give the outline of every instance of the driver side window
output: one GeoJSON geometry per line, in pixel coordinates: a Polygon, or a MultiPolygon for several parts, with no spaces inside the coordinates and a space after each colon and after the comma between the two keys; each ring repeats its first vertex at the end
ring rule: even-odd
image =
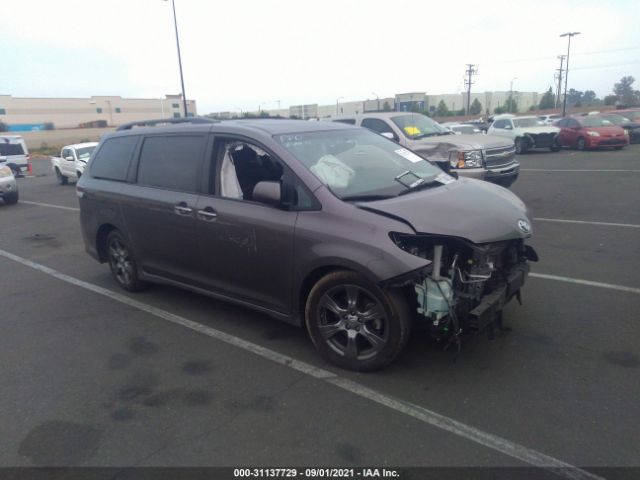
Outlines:
{"type": "MultiPolygon", "coordinates": [[[[216,150],[216,157],[219,170],[219,194],[223,197],[252,201],[255,186],[261,181],[282,182],[284,168],[280,161],[274,158],[258,146],[242,141],[231,139],[225,139],[218,142],[216,150]]],[[[214,192],[214,185],[211,184],[210,190],[214,192]]]]}

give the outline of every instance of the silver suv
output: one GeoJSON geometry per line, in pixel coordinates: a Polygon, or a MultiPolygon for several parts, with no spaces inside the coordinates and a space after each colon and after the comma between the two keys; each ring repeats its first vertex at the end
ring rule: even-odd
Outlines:
{"type": "Polygon", "coordinates": [[[461,176],[485,180],[507,187],[512,186],[519,174],[519,163],[515,158],[515,146],[512,140],[490,135],[457,135],[423,114],[403,112],[376,112],[350,116],[338,117],[333,121],[364,127],[382,135],[416,152],[426,159],[436,162],[444,171],[456,173],[461,176]]]}

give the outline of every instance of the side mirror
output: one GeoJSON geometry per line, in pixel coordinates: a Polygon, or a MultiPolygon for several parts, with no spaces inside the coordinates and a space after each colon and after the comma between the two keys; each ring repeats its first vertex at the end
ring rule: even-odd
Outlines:
{"type": "Polygon", "coordinates": [[[64,157],[64,160],[69,161],[74,161],[74,157],[72,156],[66,156],[68,157],[64,157]]]}
{"type": "Polygon", "coordinates": [[[382,136],[391,140],[396,141],[396,136],[391,132],[382,132],[381,134],[382,136]]]}
{"type": "Polygon", "coordinates": [[[281,199],[282,191],[280,182],[272,181],[261,181],[256,184],[253,190],[252,199],[255,201],[272,205],[281,205],[281,199]]]}

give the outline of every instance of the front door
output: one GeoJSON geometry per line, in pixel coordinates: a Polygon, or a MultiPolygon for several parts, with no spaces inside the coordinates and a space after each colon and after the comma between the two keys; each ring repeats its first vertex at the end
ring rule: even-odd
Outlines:
{"type": "Polygon", "coordinates": [[[298,212],[280,206],[261,203],[253,199],[253,189],[259,181],[283,182],[285,167],[279,160],[259,146],[230,138],[218,138],[212,156],[210,183],[210,194],[200,196],[196,212],[201,278],[209,290],[226,295],[282,313],[291,312],[293,265],[293,251],[294,229],[298,212]]]}
{"type": "Polygon", "coordinates": [[[60,163],[60,168],[62,175],[76,177],[75,160],[75,155],[73,149],[69,148],[67,149],[63,149],[61,153],[62,157],[60,163]]]}

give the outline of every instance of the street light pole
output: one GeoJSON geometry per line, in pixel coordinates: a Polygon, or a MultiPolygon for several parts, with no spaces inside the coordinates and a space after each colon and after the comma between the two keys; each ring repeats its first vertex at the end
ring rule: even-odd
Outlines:
{"type": "Polygon", "coordinates": [[[376,96],[377,102],[377,111],[380,111],[380,105],[379,96],[374,92],[372,92],[372,95],[376,96]]]}
{"type": "Polygon", "coordinates": [[[517,79],[518,79],[518,77],[514,77],[511,79],[510,86],[510,92],[508,109],[508,113],[511,113],[511,111],[513,103],[513,81],[517,79]]]}
{"type": "Polygon", "coordinates": [[[567,32],[559,36],[561,37],[568,36],[567,60],[565,71],[565,84],[564,91],[563,106],[562,117],[566,116],[566,109],[567,87],[568,80],[569,64],[569,58],[571,38],[572,37],[581,33],[579,32],[567,32]]]}
{"type": "Polygon", "coordinates": [[[171,0],[172,2],[173,15],[175,32],[178,58],[180,78],[182,91],[183,102],[184,114],[185,118],[188,117],[187,104],[187,100],[185,91],[183,74],[181,58],[181,54],[179,40],[177,22],[175,6],[175,0],[171,0]]]}
{"type": "Polygon", "coordinates": [[[338,97],[336,100],[336,118],[339,114],[339,100],[343,99],[345,97],[338,97]]]}

